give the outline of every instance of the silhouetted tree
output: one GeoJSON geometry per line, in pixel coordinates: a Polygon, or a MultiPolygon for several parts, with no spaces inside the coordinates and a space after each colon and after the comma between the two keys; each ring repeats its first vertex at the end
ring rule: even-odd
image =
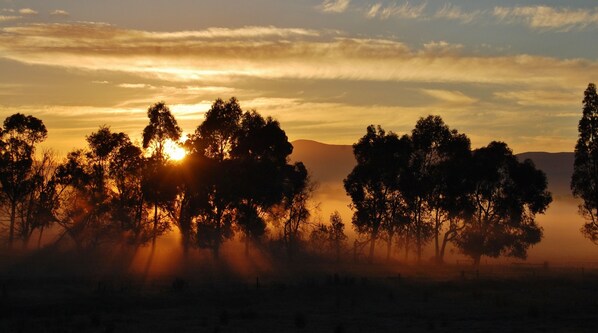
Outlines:
{"type": "Polygon", "coordinates": [[[344,247],[347,237],[343,230],[345,226],[341,217],[338,211],[335,211],[330,217],[330,226],[329,239],[333,250],[336,256],[336,260],[340,261],[342,251],[344,247]]]}
{"type": "Polygon", "coordinates": [[[411,147],[409,138],[405,136],[400,138],[394,133],[387,134],[381,127],[376,128],[372,125],[367,128],[367,133],[357,143],[353,145],[353,149],[357,164],[344,181],[345,190],[352,200],[352,207],[354,211],[352,222],[358,234],[368,235],[370,244],[369,255],[369,261],[373,262],[375,243],[385,224],[394,224],[403,219],[399,218],[404,213],[404,201],[399,188],[399,184],[410,157],[411,147]]]}
{"type": "Polygon", "coordinates": [[[502,255],[525,258],[529,247],[539,242],[542,236],[542,228],[535,222],[535,214],[544,213],[553,198],[546,189],[547,185],[546,176],[541,170],[537,170],[530,159],[520,163],[504,142],[492,142],[486,147],[478,149],[473,152],[472,166],[469,177],[473,183],[473,190],[470,198],[475,205],[471,219],[467,220],[456,242],[461,251],[473,258],[475,265],[479,265],[480,259],[484,255],[494,257],[502,255]]]}
{"type": "Polygon", "coordinates": [[[579,206],[579,211],[586,221],[581,230],[584,236],[588,238],[597,245],[598,243],[598,95],[594,84],[590,83],[584,93],[582,116],[578,124],[579,137],[575,149],[575,153],[574,170],[571,181],[571,187],[573,194],[576,198],[581,198],[582,202],[579,206]]]}
{"type": "MultiPolygon", "coordinates": [[[[66,161],[57,167],[56,174],[56,181],[63,189],[61,202],[63,206],[61,216],[58,220],[68,234],[73,240],[79,249],[91,249],[104,242],[111,242],[117,239],[124,226],[114,208],[114,200],[117,195],[113,192],[122,190],[121,184],[114,176],[116,163],[124,163],[118,167],[124,167],[129,161],[124,162],[118,156],[122,148],[132,145],[127,135],[121,132],[117,133],[112,132],[108,126],[101,126],[98,131],[87,136],[88,150],[76,150],[68,154],[66,161]]],[[[125,173],[117,176],[126,177],[125,173]]]]}
{"type": "Polygon", "coordinates": [[[230,160],[230,153],[240,126],[242,111],[235,97],[226,102],[218,98],[205,115],[205,120],[199,125],[189,141],[191,155],[198,155],[197,160],[206,159],[202,162],[205,166],[203,175],[210,175],[205,178],[206,182],[201,186],[196,186],[197,191],[194,195],[197,199],[192,215],[197,220],[196,231],[197,242],[200,247],[212,249],[214,257],[218,259],[220,247],[223,241],[233,236],[232,226],[234,217],[234,205],[238,198],[235,197],[235,180],[230,176],[234,170],[234,162],[230,160]]]}
{"type": "Polygon", "coordinates": [[[217,258],[220,243],[233,235],[231,227],[234,222],[245,237],[247,254],[249,242],[259,240],[266,230],[266,217],[271,209],[288,198],[289,188],[296,193],[301,190],[300,183],[305,180],[296,180],[297,174],[307,176],[288,164],[288,157],[292,151],[292,147],[278,122],[270,118],[264,118],[255,111],[243,112],[236,99],[232,98],[228,101],[216,100],[190,140],[191,151],[196,161],[203,161],[205,174],[210,175],[203,185],[194,187],[199,192],[194,195],[199,203],[194,204],[193,216],[197,218],[197,240],[202,247],[209,246],[217,258]]]}
{"type": "Polygon", "coordinates": [[[9,207],[9,234],[8,241],[9,247],[12,247],[15,231],[15,224],[18,204],[25,198],[32,189],[32,168],[36,144],[42,142],[47,136],[47,129],[41,120],[32,116],[28,116],[18,113],[6,118],[0,133],[0,183],[2,186],[2,192],[8,201],[9,207]]]}
{"type": "Polygon", "coordinates": [[[442,250],[447,244],[443,242],[441,250],[440,241],[440,235],[446,222],[460,213],[465,202],[460,199],[466,196],[465,180],[467,176],[464,172],[470,150],[469,139],[464,135],[449,129],[440,116],[429,116],[425,118],[420,118],[416,124],[411,136],[412,148],[412,154],[407,172],[408,176],[401,177],[404,181],[400,185],[401,191],[406,199],[416,243],[416,251],[418,262],[421,258],[422,248],[431,235],[434,239],[436,263],[442,262],[442,250]]]}
{"type": "Polygon", "coordinates": [[[318,184],[311,181],[307,170],[302,162],[298,162],[293,165],[287,167],[287,179],[282,202],[269,212],[273,216],[273,220],[280,222],[282,225],[282,240],[287,251],[288,258],[292,260],[301,240],[302,234],[306,226],[311,215],[309,203],[318,184]]]}
{"type": "Polygon", "coordinates": [[[38,248],[40,245],[44,229],[49,227],[57,220],[56,215],[59,208],[59,193],[55,175],[55,171],[56,165],[52,151],[44,151],[39,159],[35,159],[31,170],[32,174],[29,184],[30,186],[27,196],[19,205],[18,209],[19,213],[19,221],[17,224],[18,233],[23,242],[24,247],[27,248],[31,235],[37,230],[39,231],[38,242],[38,248]]]}
{"type": "Polygon", "coordinates": [[[182,133],[182,129],[178,125],[176,120],[169,109],[164,102],[159,102],[152,105],[148,108],[147,115],[149,119],[149,124],[143,129],[143,148],[150,150],[151,155],[156,157],[160,160],[165,159],[164,150],[165,145],[168,140],[177,142],[180,138],[182,133]]]}
{"type": "Polygon", "coordinates": [[[237,216],[236,221],[246,239],[246,254],[248,254],[249,240],[257,241],[265,233],[266,225],[265,216],[269,209],[284,199],[286,179],[294,169],[290,169],[287,163],[288,157],[291,153],[293,148],[284,132],[280,127],[279,123],[271,118],[264,118],[255,111],[244,112],[229,155],[235,162],[238,193],[238,198],[235,205],[237,216]]]}
{"type": "Polygon", "coordinates": [[[154,249],[157,236],[165,230],[165,223],[160,223],[159,215],[159,207],[166,205],[171,201],[175,199],[176,193],[176,187],[171,181],[165,178],[168,175],[164,150],[165,145],[168,140],[176,142],[180,139],[182,132],[170,110],[163,102],[158,102],[148,108],[147,115],[149,119],[149,124],[143,129],[143,148],[149,151],[152,156],[145,163],[142,190],[145,198],[154,205],[153,217],[154,217],[152,244],[154,249]]]}
{"type": "Polygon", "coordinates": [[[143,183],[144,170],[146,160],[143,157],[141,148],[132,143],[127,139],[118,146],[110,157],[109,166],[109,174],[112,180],[114,188],[111,196],[110,207],[112,217],[118,225],[126,241],[131,244],[138,245],[145,243],[152,239],[152,225],[148,219],[148,214],[145,205],[145,200],[142,187],[143,183]]]}

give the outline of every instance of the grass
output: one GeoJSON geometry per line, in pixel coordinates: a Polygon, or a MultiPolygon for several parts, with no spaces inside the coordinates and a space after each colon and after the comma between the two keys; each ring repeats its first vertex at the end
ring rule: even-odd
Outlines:
{"type": "Polygon", "coordinates": [[[578,269],[499,266],[481,267],[479,272],[464,266],[446,266],[439,269],[422,266],[393,266],[375,266],[343,267],[335,272],[319,271],[319,267],[296,267],[280,274],[269,273],[259,277],[259,288],[255,277],[216,279],[203,279],[201,275],[156,277],[145,281],[134,277],[112,276],[95,277],[75,276],[34,277],[8,275],[0,276],[3,291],[0,298],[0,332],[358,332],[483,331],[487,332],[554,331],[595,332],[595,317],[598,310],[598,271],[586,269],[582,275],[578,269]]]}

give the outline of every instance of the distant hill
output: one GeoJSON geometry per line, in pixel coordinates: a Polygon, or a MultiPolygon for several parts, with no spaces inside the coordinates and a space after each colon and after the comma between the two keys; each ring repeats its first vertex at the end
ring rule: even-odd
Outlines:
{"type": "MultiPolygon", "coordinates": [[[[291,158],[294,161],[302,161],[312,174],[313,179],[321,183],[336,183],[341,186],[343,179],[347,176],[354,166],[356,162],[353,156],[352,146],[348,145],[331,145],[309,140],[297,140],[292,142],[294,149],[291,158]]],[[[571,152],[553,153],[539,152],[529,152],[516,155],[521,160],[530,158],[537,167],[545,172],[547,176],[549,189],[552,193],[555,199],[568,199],[572,197],[569,185],[573,169],[574,154],[571,152]]]]}
{"type": "Polygon", "coordinates": [[[526,159],[530,159],[533,161],[537,168],[545,172],[547,176],[549,189],[552,193],[555,199],[565,199],[572,198],[570,187],[570,182],[573,171],[574,161],[574,153],[570,152],[555,153],[537,152],[529,152],[516,155],[521,160],[526,159]]]}

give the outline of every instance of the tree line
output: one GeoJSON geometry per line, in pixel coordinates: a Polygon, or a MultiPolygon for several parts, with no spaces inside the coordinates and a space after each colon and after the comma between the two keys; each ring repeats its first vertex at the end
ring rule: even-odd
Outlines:
{"type": "Polygon", "coordinates": [[[501,255],[525,258],[529,247],[541,241],[542,229],[535,220],[536,214],[544,213],[553,198],[547,190],[546,174],[536,168],[530,159],[520,162],[504,142],[492,142],[485,147],[472,150],[467,136],[449,128],[438,115],[419,119],[410,135],[400,136],[394,133],[386,133],[381,127],[369,126],[365,135],[352,147],[358,164],[344,181],[345,188],[352,201],[354,212],[352,222],[357,232],[362,236],[364,244],[369,244],[369,261],[373,260],[376,240],[382,239],[387,243],[388,255],[393,241],[401,241],[406,251],[413,249],[420,262],[424,245],[432,241],[434,245],[436,263],[442,263],[447,245],[451,243],[478,265],[482,256],[497,257],[501,255]]]}
{"type": "MultiPolygon", "coordinates": [[[[162,101],[147,108],[148,124],[143,130],[141,144],[134,143],[127,134],[113,131],[106,125],[86,136],[86,148],[70,151],[63,162],[47,151],[36,154],[36,146],[47,138],[47,129],[39,118],[17,114],[7,117],[0,132],[0,164],[1,204],[5,225],[5,238],[10,249],[18,239],[27,247],[33,235],[37,235],[38,247],[45,230],[53,227],[61,230],[58,240],[71,242],[79,252],[97,248],[104,244],[155,245],[157,238],[174,227],[181,233],[184,254],[192,248],[209,249],[216,259],[223,243],[237,235],[244,240],[247,254],[251,245],[277,244],[291,258],[302,249],[329,254],[339,259],[347,251],[345,226],[338,212],[333,213],[328,224],[314,223],[310,203],[315,186],[302,162],[289,163],[293,147],[278,122],[255,111],[244,111],[235,98],[225,101],[217,98],[193,133],[182,144],[188,155],[181,161],[170,160],[166,151],[168,142],[180,142],[182,131],[167,105],[162,101]]],[[[368,260],[373,260],[377,242],[386,244],[387,258],[395,247],[402,247],[407,257],[411,251],[420,262],[424,247],[432,243],[435,262],[442,263],[449,243],[478,264],[482,256],[497,257],[502,255],[525,258],[530,247],[542,239],[542,229],[534,218],[545,212],[552,200],[545,174],[529,160],[519,161],[505,142],[493,141],[484,147],[472,149],[468,136],[451,128],[437,115],[419,119],[410,134],[398,135],[372,125],[353,147],[356,165],[344,181],[344,188],[351,199],[352,225],[358,236],[353,251],[365,250],[368,260]]],[[[583,112],[579,127],[580,137],[575,150],[575,170],[571,185],[574,195],[583,199],[579,209],[588,222],[581,231],[594,242],[597,238],[596,218],[598,171],[598,94],[591,83],[585,93],[583,112]]]]}
{"type": "Polygon", "coordinates": [[[44,230],[57,226],[61,231],[59,241],[72,242],[78,251],[94,250],[105,244],[128,244],[136,247],[151,243],[154,250],[157,237],[176,227],[182,236],[182,246],[185,253],[192,247],[209,249],[217,258],[222,244],[238,233],[245,240],[247,252],[251,243],[259,243],[266,233],[267,222],[280,229],[278,237],[291,257],[310,216],[308,204],[313,187],[305,167],[301,162],[289,163],[292,147],[278,122],[271,118],[265,118],[255,111],[243,111],[235,97],[227,101],[217,99],[206,114],[204,120],[183,144],[188,154],[181,162],[170,160],[166,151],[168,142],[179,142],[182,132],[169,108],[162,101],[153,105],[147,110],[148,124],[143,130],[142,145],[135,144],[126,133],[112,131],[107,125],[86,136],[86,147],[69,152],[64,161],[59,163],[49,151],[36,158],[35,147],[47,137],[47,130],[42,121],[32,116],[15,114],[5,119],[0,136],[0,182],[2,186],[2,203],[7,219],[7,244],[10,249],[18,239],[26,246],[36,232],[40,243],[44,230]]]}

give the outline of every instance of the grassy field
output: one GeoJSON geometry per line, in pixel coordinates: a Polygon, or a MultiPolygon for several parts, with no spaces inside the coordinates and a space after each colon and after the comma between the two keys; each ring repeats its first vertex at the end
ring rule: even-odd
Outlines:
{"type": "Polygon", "coordinates": [[[0,279],[0,332],[408,332],[431,331],[445,332],[466,331],[497,332],[596,332],[598,321],[598,271],[593,269],[544,267],[507,265],[501,266],[483,266],[477,271],[468,266],[449,265],[439,268],[431,266],[335,265],[319,265],[282,266],[277,272],[265,272],[258,276],[241,277],[217,270],[203,275],[199,269],[182,277],[164,275],[144,278],[119,274],[90,275],[71,275],[60,273],[30,276],[14,272],[4,273],[0,279]]]}

